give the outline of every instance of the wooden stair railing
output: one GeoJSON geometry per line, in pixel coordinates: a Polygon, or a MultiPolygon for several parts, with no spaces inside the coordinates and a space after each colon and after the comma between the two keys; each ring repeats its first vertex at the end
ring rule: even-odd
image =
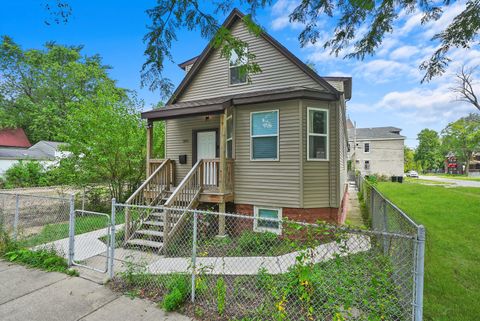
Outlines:
{"type": "Polygon", "coordinates": [[[199,160],[192,168],[165,203],[164,218],[164,228],[163,249],[167,248],[168,244],[167,244],[185,222],[185,219],[189,210],[196,207],[199,202],[199,198],[204,186],[204,160],[199,160]]]}
{"type": "Polygon", "coordinates": [[[165,159],[129,198],[126,202],[127,207],[125,209],[125,242],[129,239],[136,227],[140,226],[143,221],[148,215],[147,211],[142,211],[142,214],[133,221],[131,215],[131,205],[137,205],[150,206],[157,205],[160,201],[167,193],[174,182],[172,180],[173,177],[174,163],[171,159],[165,159]]]}

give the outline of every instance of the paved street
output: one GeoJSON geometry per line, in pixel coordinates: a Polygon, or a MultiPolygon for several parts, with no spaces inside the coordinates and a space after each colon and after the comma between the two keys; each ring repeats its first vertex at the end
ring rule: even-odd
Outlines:
{"type": "Polygon", "coordinates": [[[53,272],[49,273],[33,269],[28,269],[22,266],[0,261],[0,320],[5,321],[113,321],[138,321],[142,320],[171,321],[187,321],[191,319],[176,313],[166,313],[150,302],[138,299],[133,300],[113,292],[104,286],[80,277],[70,277],[64,274],[53,272]]]}
{"type": "Polygon", "coordinates": [[[447,178],[432,176],[420,176],[419,178],[424,180],[428,180],[438,182],[443,182],[458,185],[456,186],[469,187],[480,187],[480,181],[472,181],[456,179],[447,178]]]}

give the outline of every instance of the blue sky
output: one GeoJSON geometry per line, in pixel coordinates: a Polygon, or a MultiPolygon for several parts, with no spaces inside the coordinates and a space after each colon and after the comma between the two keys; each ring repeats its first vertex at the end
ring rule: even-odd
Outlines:
{"type": "MultiPolygon", "coordinates": [[[[402,128],[408,145],[415,146],[417,133],[424,128],[441,130],[447,123],[476,110],[471,106],[458,102],[449,90],[453,83],[453,73],[464,63],[471,66],[480,65],[480,52],[477,47],[470,50],[456,49],[451,52],[452,63],[446,75],[428,84],[420,84],[422,75],[417,66],[434,51],[436,44],[429,39],[444,27],[465,5],[461,0],[447,9],[440,20],[420,27],[420,14],[402,14],[394,33],[388,35],[375,55],[362,61],[346,60],[332,56],[322,49],[321,43],[301,48],[296,37],[302,29],[301,25],[289,23],[288,14],[299,0],[278,0],[270,7],[257,13],[257,21],[272,35],[301,59],[313,62],[319,74],[324,76],[343,75],[353,76],[353,98],[348,104],[348,113],[359,127],[394,126],[402,128]]],[[[144,47],[143,38],[149,21],[145,10],[155,5],[155,0],[143,1],[119,0],[88,1],[70,0],[74,12],[68,23],[48,26],[44,22],[48,15],[44,8],[45,1],[39,0],[3,1],[0,7],[0,35],[9,35],[24,48],[39,48],[48,40],[67,45],[84,45],[84,54],[101,54],[105,64],[112,66],[111,77],[118,81],[119,86],[137,90],[147,108],[160,100],[159,94],[140,88],[140,70],[145,59],[143,55],[144,47]]],[[[176,62],[166,64],[166,75],[178,85],[185,73],[175,64],[199,54],[208,41],[201,38],[197,32],[179,31],[178,40],[171,48],[176,62]]],[[[321,39],[325,40],[332,34],[333,22],[326,17],[321,26],[321,39]]],[[[220,22],[225,18],[218,16],[220,22]]]]}

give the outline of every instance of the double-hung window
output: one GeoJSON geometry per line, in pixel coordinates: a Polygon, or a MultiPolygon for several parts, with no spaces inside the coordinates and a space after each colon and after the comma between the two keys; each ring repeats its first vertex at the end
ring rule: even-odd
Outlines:
{"type": "Polygon", "coordinates": [[[270,111],[252,112],[250,121],[251,133],[251,160],[278,160],[279,156],[278,152],[279,148],[279,111],[277,110],[270,111]]]}
{"type": "Polygon", "coordinates": [[[370,162],[369,160],[365,160],[364,163],[364,169],[366,170],[370,170],[370,162]]]}
{"type": "Polygon", "coordinates": [[[370,143],[364,143],[364,151],[365,153],[369,153],[370,151],[370,143]]]}
{"type": "Polygon", "coordinates": [[[316,108],[312,107],[307,107],[307,114],[307,160],[316,160],[320,161],[329,159],[329,128],[328,124],[329,120],[329,114],[327,109],[316,108]]]}
{"type": "Polygon", "coordinates": [[[229,70],[230,74],[229,77],[230,85],[236,85],[243,84],[247,83],[248,77],[247,73],[244,66],[247,64],[247,60],[246,56],[248,52],[246,46],[244,49],[244,57],[240,58],[237,53],[233,49],[231,52],[229,64],[229,70]]]}
{"type": "Polygon", "coordinates": [[[254,218],[255,216],[254,225],[254,231],[261,232],[270,232],[278,234],[281,234],[281,230],[282,208],[257,207],[256,205],[254,208],[254,218]]]}
{"type": "Polygon", "coordinates": [[[233,115],[231,115],[227,117],[226,126],[227,130],[226,131],[227,135],[226,144],[226,158],[228,159],[232,159],[233,157],[233,115]]]}

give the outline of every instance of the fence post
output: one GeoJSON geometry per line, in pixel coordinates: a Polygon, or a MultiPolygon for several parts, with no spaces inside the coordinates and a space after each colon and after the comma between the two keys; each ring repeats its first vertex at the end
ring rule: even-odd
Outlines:
{"type": "Polygon", "coordinates": [[[195,301],[195,294],[196,272],[196,267],[197,245],[197,211],[193,210],[193,227],[192,248],[192,270],[191,291],[191,302],[194,303],[195,301]]]}
{"type": "Polygon", "coordinates": [[[74,257],[75,226],[75,219],[74,198],[74,194],[70,194],[70,200],[69,221],[69,244],[68,261],[68,265],[71,266],[73,265],[74,257]]]}
{"type": "Polygon", "coordinates": [[[115,230],[116,218],[116,199],[112,198],[111,212],[110,233],[110,244],[108,250],[109,250],[108,261],[108,275],[109,279],[112,279],[114,275],[114,256],[116,240],[115,230]]]}
{"type": "Polygon", "coordinates": [[[16,198],[15,209],[14,219],[13,228],[13,238],[16,242],[17,238],[18,231],[19,215],[19,194],[15,194],[16,198]]]}
{"type": "Polygon", "coordinates": [[[375,231],[378,228],[377,223],[375,209],[374,207],[375,205],[374,195],[375,191],[374,187],[371,185],[369,186],[370,194],[370,211],[372,226],[375,231]]]}
{"type": "MultiPolygon", "coordinates": [[[[383,232],[389,233],[388,226],[387,205],[387,201],[384,199],[382,199],[383,203],[382,205],[383,211],[383,232]]],[[[385,234],[383,238],[384,240],[383,244],[384,248],[384,254],[386,255],[388,254],[389,244],[389,236],[385,234]]]]}
{"type": "Polygon", "coordinates": [[[425,248],[425,229],[423,225],[419,225],[417,231],[417,240],[416,244],[417,250],[416,260],[415,290],[415,321],[423,321],[423,300],[424,278],[424,270],[425,248]]]}

